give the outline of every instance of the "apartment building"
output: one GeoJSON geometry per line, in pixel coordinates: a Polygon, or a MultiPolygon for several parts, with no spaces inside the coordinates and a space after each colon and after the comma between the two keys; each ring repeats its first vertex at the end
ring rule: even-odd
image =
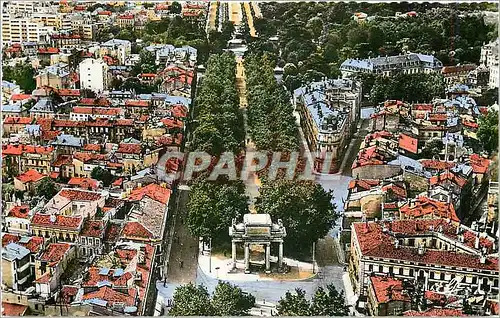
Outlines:
{"type": "Polygon", "coordinates": [[[359,116],[359,112],[362,94],[360,84],[354,81],[346,79],[334,80],[330,79],[324,81],[311,83],[294,91],[294,97],[296,108],[300,116],[301,125],[311,153],[315,155],[314,169],[317,171],[323,171],[323,166],[326,160],[331,160],[330,172],[335,173],[339,168],[339,166],[359,116]],[[327,159],[327,152],[332,156],[327,159]]]}
{"type": "Polygon", "coordinates": [[[483,46],[481,50],[480,64],[486,66],[490,71],[489,75],[489,79],[488,86],[491,88],[499,88],[499,64],[498,51],[499,39],[496,40],[483,46]]]}
{"type": "Polygon", "coordinates": [[[443,66],[442,62],[433,56],[429,55],[413,53],[403,55],[380,57],[361,60],[353,59],[348,59],[341,64],[340,69],[344,78],[357,73],[369,73],[390,76],[400,72],[407,74],[439,72],[443,66]]]}
{"type": "Polygon", "coordinates": [[[55,27],[46,25],[40,21],[33,20],[29,18],[11,14],[3,13],[2,16],[2,38],[4,43],[37,42],[42,42],[46,41],[49,34],[55,31],[55,27]]]}
{"type": "Polygon", "coordinates": [[[88,89],[92,90],[96,92],[102,92],[108,88],[109,78],[108,70],[108,66],[102,59],[98,59],[88,58],[90,59],[85,59],[79,64],[80,84],[81,89],[88,89]]]}
{"type": "Polygon", "coordinates": [[[31,282],[30,278],[31,274],[30,265],[30,250],[22,246],[15,243],[11,243],[2,248],[2,284],[15,291],[23,291],[29,286],[31,282]]]}
{"type": "Polygon", "coordinates": [[[352,223],[349,270],[349,275],[355,292],[361,299],[366,297],[368,293],[367,289],[371,275],[389,275],[399,279],[414,281],[421,283],[425,290],[456,292],[467,287],[494,295],[498,294],[499,286],[497,249],[494,238],[448,219],[439,218],[430,220],[400,220],[389,222],[385,221],[365,222],[352,223]]]}

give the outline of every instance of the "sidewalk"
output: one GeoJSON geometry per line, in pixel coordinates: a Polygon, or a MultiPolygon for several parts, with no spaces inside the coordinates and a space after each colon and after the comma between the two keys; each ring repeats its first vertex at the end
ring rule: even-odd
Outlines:
{"type": "MultiPolygon", "coordinates": [[[[236,270],[232,271],[232,258],[225,258],[218,256],[212,256],[210,262],[210,256],[206,255],[200,254],[198,258],[198,263],[199,267],[205,275],[211,278],[228,281],[281,281],[281,279],[277,279],[267,276],[264,272],[260,273],[256,273],[244,274],[244,259],[238,259],[237,262],[236,270]],[[211,261],[211,271],[209,265],[211,261]]],[[[285,280],[302,280],[314,277],[312,273],[313,267],[311,263],[300,262],[289,258],[284,258],[283,261],[290,266],[299,268],[301,272],[310,273],[309,277],[293,279],[282,279],[285,280]]],[[[271,262],[277,262],[277,256],[271,256],[271,262]]]]}

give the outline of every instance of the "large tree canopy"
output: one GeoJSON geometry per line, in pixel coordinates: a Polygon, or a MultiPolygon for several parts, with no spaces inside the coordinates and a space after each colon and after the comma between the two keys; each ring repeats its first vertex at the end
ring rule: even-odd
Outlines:
{"type": "Polygon", "coordinates": [[[488,114],[480,118],[478,132],[477,130],[477,135],[479,139],[482,143],[485,150],[489,153],[498,152],[498,112],[494,111],[489,111],[488,114]]]}
{"type": "Polygon", "coordinates": [[[335,206],[332,202],[333,197],[332,192],[328,192],[323,189],[321,185],[311,181],[299,181],[277,180],[278,181],[266,182],[260,190],[260,196],[256,206],[258,213],[269,213],[274,220],[282,219],[284,225],[287,230],[287,235],[285,239],[285,246],[290,246],[293,253],[303,253],[308,251],[311,246],[312,242],[324,237],[332,227],[339,215],[335,210],[335,206]]]}
{"type": "Polygon", "coordinates": [[[325,289],[321,287],[318,288],[310,301],[306,297],[306,293],[300,289],[296,289],[294,293],[288,292],[282,297],[277,306],[278,314],[284,316],[348,316],[349,312],[348,307],[346,306],[344,294],[343,292],[338,292],[334,286],[330,284],[325,289]]]}
{"type": "Polygon", "coordinates": [[[197,121],[193,133],[193,140],[190,148],[194,150],[205,151],[216,156],[220,155],[223,151],[230,151],[236,154],[241,151],[245,134],[243,122],[243,116],[239,107],[239,100],[236,88],[236,64],[234,55],[227,53],[216,55],[212,55],[209,59],[206,72],[199,87],[195,101],[195,113],[197,121]]]}
{"type": "Polygon", "coordinates": [[[228,237],[228,229],[233,218],[239,218],[248,211],[247,198],[244,193],[244,186],[241,181],[237,181],[225,184],[213,183],[205,180],[199,179],[192,184],[189,196],[187,221],[189,230],[193,236],[216,239],[220,238],[224,239],[228,237]]]}
{"type": "Polygon", "coordinates": [[[250,294],[243,293],[241,289],[226,282],[219,282],[212,296],[203,285],[188,284],[177,288],[174,294],[174,304],[168,314],[173,316],[248,316],[250,309],[254,306],[255,298],[250,294]]]}
{"type": "Polygon", "coordinates": [[[264,57],[252,56],[245,57],[245,71],[247,87],[248,111],[247,110],[249,132],[258,150],[269,151],[287,151],[285,152],[297,151],[299,147],[298,131],[293,114],[293,108],[290,102],[290,97],[284,88],[277,83],[275,78],[271,61],[264,57]]]}

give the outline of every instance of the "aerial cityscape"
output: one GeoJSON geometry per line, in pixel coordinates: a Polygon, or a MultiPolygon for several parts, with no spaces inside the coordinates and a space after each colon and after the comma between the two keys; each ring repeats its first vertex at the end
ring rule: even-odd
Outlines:
{"type": "Polygon", "coordinates": [[[498,3],[437,3],[193,1],[10,1],[2,1],[2,316],[499,316],[498,113],[499,64],[498,3]]]}

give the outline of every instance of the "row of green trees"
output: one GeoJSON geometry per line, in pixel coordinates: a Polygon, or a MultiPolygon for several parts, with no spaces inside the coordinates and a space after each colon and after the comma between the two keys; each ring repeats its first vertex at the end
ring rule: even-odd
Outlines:
{"type": "Polygon", "coordinates": [[[446,65],[453,65],[459,63],[479,63],[480,49],[484,42],[488,42],[497,37],[496,25],[486,24],[482,14],[463,14],[468,11],[477,10],[479,6],[471,4],[418,4],[414,3],[392,4],[342,3],[323,2],[309,3],[262,3],[263,19],[256,19],[253,24],[261,37],[249,44],[250,52],[271,52],[275,57],[278,64],[292,63],[299,74],[290,74],[290,80],[285,73],[284,81],[291,84],[292,89],[299,87],[304,80],[317,80],[323,76],[336,77],[340,75],[339,66],[347,58],[365,58],[397,54],[410,51],[434,55],[446,65]],[[358,24],[352,17],[355,12],[364,12],[378,18],[358,24]],[[406,12],[411,10],[417,11],[417,17],[394,19],[396,12],[406,12]],[[276,35],[280,36],[278,42],[270,41],[269,38],[276,35]]]}
{"type": "Polygon", "coordinates": [[[278,84],[274,76],[273,63],[267,58],[263,56],[252,55],[245,58],[245,68],[248,108],[247,112],[249,133],[258,150],[291,152],[299,149],[298,131],[293,114],[293,107],[290,101],[290,96],[286,90],[282,85],[278,84]]]}
{"type": "Polygon", "coordinates": [[[410,74],[400,73],[390,77],[381,75],[360,73],[355,76],[363,85],[363,92],[369,93],[370,101],[376,104],[388,100],[398,99],[408,102],[428,102],[435,98],[444,98],[445,90],[446,86],[442,75],[438,73],[420,73],[410,74]]]}
{"type": "Polygon", "coordinates": [[[228,151],[238,154],[242,149],[245,134],[243,124],[243,117],[239,107],[239,99],[236,87],[236,64],[234,55],[229,53],[211,55],[208,61],[206,72],[203,77],[196,96],[194,109],[196,121],[191,148],[193,150],[204,151],[212,155],[217,156],[224,152],[228,151]]]}
{"type": "MultiPolygon", "coordinates": [[[[172,316],[248,316],[255,303],[255,296],[245,293],[238,287],[226,282],[219,282],[212,295],[208,292],[207,288],[202,285],[195,285],[191,283],[177,288],[174,294],[174,304],[168,314],[172,316]]],[[[295,292],[287,292],[278,303],[277,308],[279,316],[346,316],[350,313],[345,303],[344,292],[338,292],[333,285],[329,285],[325,288],[319,287],[312,296],[310,300],[306,298],[306,293],[300,289],[296,289],[295,292]]]]}

